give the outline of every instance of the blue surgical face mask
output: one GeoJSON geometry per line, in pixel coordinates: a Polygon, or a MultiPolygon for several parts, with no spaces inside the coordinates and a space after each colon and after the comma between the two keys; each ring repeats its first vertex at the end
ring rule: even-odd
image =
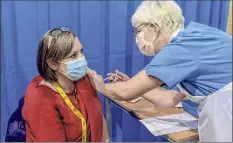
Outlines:
{"type": "Polygon", "coordinates": [[[80,59],[71,60],[73,61],[63,62],[65,63],[61,62],[61,63],[65,64],[67,68],[67,73],[64,73],[60,71],[63,74],[68,78],[73,81],[76,81],[80,79],[86,75],[87,71],[87,62],[85,58],[84,57],[80,59]]]}

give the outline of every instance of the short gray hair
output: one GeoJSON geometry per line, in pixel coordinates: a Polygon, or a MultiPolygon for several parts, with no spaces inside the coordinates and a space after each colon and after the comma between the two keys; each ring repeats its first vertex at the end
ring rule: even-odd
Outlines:
{"type": "Polygon", "coordinates": [[[184,27],[184,18],[182,14],[182,11],[178,4],[177,5],[174,1],[170,1],[162,0],[160,1],[156,0],[158,1],[143,1],[136,11],[133,15],[131,21],[133,26],[136,27],[142,24],[144,24],[148,23],[153,24],[152,22],[154,22],[159,25],[162,29],[166,30],[166,32],[171,33],[175,32],[178,29],[183,29],[184,27]]]}

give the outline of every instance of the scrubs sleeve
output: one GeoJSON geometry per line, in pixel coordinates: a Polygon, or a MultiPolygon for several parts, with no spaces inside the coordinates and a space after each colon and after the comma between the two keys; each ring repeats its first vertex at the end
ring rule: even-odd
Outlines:
{"type": "Polygon", "coordinates": [[[162,49],[152,60],[145,68],[146,74],[157,78],[161,80],[167,87],[171,89],[175,86],[182,81],[187,79],[197,74],[198,67],[196,62],[195,61],[194,57],[189,49],[185,47],[182,47],[182,44],[178,43],[171,43],[162,49]]]}
{"type": "Polygon", "coordinates": [[[175,86],[171,88],[170,88],[165,84],[161,85],[162,88],[169,90],[173,90],[179,92],[180,92],[179,88],[176,86],[175,86]]]}

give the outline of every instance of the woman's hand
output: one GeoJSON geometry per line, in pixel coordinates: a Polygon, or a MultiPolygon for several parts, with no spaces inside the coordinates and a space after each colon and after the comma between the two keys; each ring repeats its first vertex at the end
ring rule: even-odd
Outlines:
{"type": "Polygon", "coordinates": [[[130,77],[125,74],[120,72],[117,70],[116,69],[115,73],[108,73],[107,75],[109,78],[110,82],[114,82],[112,83],[119,82],[126,81],[130,79],[130,77]]]}

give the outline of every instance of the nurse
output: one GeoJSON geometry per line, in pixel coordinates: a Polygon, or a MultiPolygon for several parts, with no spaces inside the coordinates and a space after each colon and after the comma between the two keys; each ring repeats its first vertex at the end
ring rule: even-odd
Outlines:
{"type": "MultiPolygon", "coordinates": [[[[153,57],[152,61],[140,72],[130,79],[120,82],[105,84],[101,75],[99,75],[94,71],[89,71],[89,76],[97,91],[108,97],[117,100],[129,101],[137,98],[141,96],[150,98],[156,103],[162,106],[173,106],[180,102],[185,96],[189,97],[191,100],[200,104],[205,102],[207,102],[208,96],[212,95],[232,82],[232,36],[231,36],[224,32],[215,28],[195,22],[190,22],[184,29],[184,19],[181,8],[173,1],[143,1],[136,11],[133,15],[131,21],[135,29],[136,42],[142,54],[153,57]],[[178,87],[180,92],[173,92],[168,89],[174,89],[174,87],[178,87]],[[160,90],[161,86],[169,90],[162,90],[160,90]],[[164,99],[160,96],[164,95],[164,99]]],[[[228,135],[219,139],[214,139],[214,137],[207,137],[207,141],[226,141],[232,140],[231,130],[229,128],[225,131],[230,131],[228,135]]],[[[200,141],[206,141],[203,136],[201,136],[200,141]]],[[[225,99],[231,101],[232,96],[227,96],[231,99],[225,99]]],[[[216,106],[222,106],[217,104],[216,106]]]]}

